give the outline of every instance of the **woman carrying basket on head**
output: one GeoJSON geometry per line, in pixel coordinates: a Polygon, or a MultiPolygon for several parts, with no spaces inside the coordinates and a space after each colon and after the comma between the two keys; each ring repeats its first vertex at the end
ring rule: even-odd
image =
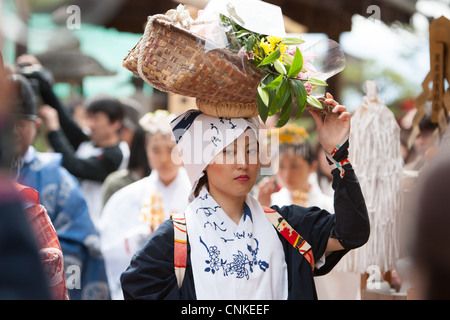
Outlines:
{"type": "MultiPolygon", "coordinates": [[[[126,299],[317,299],[313,276],[328,273],[349,250],[361,246],[368,240],[370,227],[364,199],[357,179],[348,159],[348,136],[350,129],[350,114],[328,94],[326,102],[334,109],[327,113],[324,119],[315,111],[311,111],[316,123],[320,143],[329,154],[328,159],[333,170],[334,215],[318,207],[289,206],[265,208],[249,193],[256,182],[260,166],[257,114],[266,119],[268,105],[281,108],[283,122],[289,119],[293,105],[281,103],[280,96],[292,98],[287,90],[294,90],[298,104],[305,105],[306,95],[301,79],[293,78],[301,73],[301,55],[297,48],[288,75],[279,75],[275,80],[272,72],[265,73],[240,58],[238,53],[219,47],[207,50],[208,41],[192,32],[186,24],[188,13],[181,7],[167,13],[163,18],[158,15],[149,18],[143,38],[124,60],[124,66],[150,84],[162,90],[195,97],[199,110],[186,111],[171,122],[172,131],[191,185],[189,203],[182,215],[176,215],[162,223],[147,241],[133,257],[128,268],[121,276],[122,291],[126,299]],[[269,88],[281,88],[273,99],[263,92],[269,88]],[[260,83],[269,78],[270,84],[260,83]],[[258,98],[255,90],[259,85],[258,98]]],[[[239,20],[251,20],[256,6],[262,6],[269,18],[278,17],[276,25],[284,26],[280,8],[260,1],[253,2],[249,11],[244,8],[249,2],[212,0],[207,6],[218,5],[220,13],[239,20]]],[[[222,23],[202,30],[220,32],[222,23]]],[[[275,65],[277,57],[277,51],[268,56],[275,65]]],[[[258,23],[264,27],[273,25],[262,20],[258,23]]],[[[271,30],[259,34],[271,34],[271,30]]]]}
{"type": "Polygon", "coordinates": [[[329,162],[333,166],[334,215],[317,207],[306,208],[294,205],[281,207],[264,208],[249,193],[255,182],[259,171],[258,150],[258,127],[252,119],[212,117],[197,110],[184,113],[172,122],[173,132],[192,185],[190,203],[185,212],[187,242],[185,246],[174,240],[174,220],[166,220],[133,258],[128,269],[120,276],[125,299],[317,299],[313,276],[327,274],[347,252],[364,244],[369,236],[369,223],[364,199],[357,179],[350,163],[346,160],[348,155],[348,135],[350,128],[350,114],[329,95],[327,102],[334,106],[333,111],[323,121],[315,111],[311,111],[316,123],[320,142],[330,156],[329,162]],[[202,152],[201,161],[194,161],[196,148],[202,152]],[[184,276],[178,284],[176,274],[182,268],[184,276]],[[179,260],[184,251],[186,259],[185,266],[179,260]]]}

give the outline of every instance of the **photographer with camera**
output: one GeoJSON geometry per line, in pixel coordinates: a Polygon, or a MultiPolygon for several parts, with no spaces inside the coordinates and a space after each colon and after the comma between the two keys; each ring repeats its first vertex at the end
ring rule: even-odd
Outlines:
{"type": "MultiPolygon", "coordinates": [[[[38,110],[38,101],[36,91],[37,86],[33,86],[29,80],[22,74],[11,74],[8,79],[12,87],[11,91],[14,121],[13,148],[14,159],[12,168],[15,181],[39,191],[40,202],[46,210],[39,215],[38,226],[43,225],[41,221],[48,222],[43,218],[46,214],[54,227],[57,236],[64,260],[64,266],[75,266],[80,270],[79,281],[75,283],[71,280],[74,275],[70,272],[65,273],[68,279],[67,287],[70,300],[91,299],[109,299],[109,293],[106,280],[104,261],[99,248],[99,234],[90,217],[86,201],[76,178],[61,166],[61,155],[49,152],[45,153],[39,152],[32,146],[42,120],[37,116],[38,110]]],[[[61,299],[62,294],[60,293],[53,298],[61,299]]],[[[46,231],[41,233],[48,237],[50,232],[46,231]]],[[[39,239],[46,238],[41,235],[39,239]]]]}
{"type": "Polygon", "coordinates": [[[116,98],[105,95],[96,96],[86,101],[86,110],[90,132],[89,136],[80,128],[52,90],[52,82],[48,74],[34,56],[25,55],[18,58],[17,63],[22,69],[22,74],[32,81],[34,81],[44,105],[40,107],[39,114],[47,128],[49,141],[54,151],[62,154],[62,165],[79,180],[88,205],[92,220],[96,225],[101,213],[102,203],[102,183],[108,175],[125,165],[124,156],[130,152],[125,143],[120,141],[120,132],[124,115],[124,109],[122,103],[116,98]]]}

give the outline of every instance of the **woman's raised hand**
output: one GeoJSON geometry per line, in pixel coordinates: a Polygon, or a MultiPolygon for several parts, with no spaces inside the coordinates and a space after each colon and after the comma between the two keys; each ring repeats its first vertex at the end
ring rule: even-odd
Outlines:
{"type": "Polygon", "coordinates": [[[325,102],[333,106],[334,106],[331,114],[327,114],[323,120],[317,112],[311,109],[309,111],[315,121],[318,134],[319,141],[327,153],[331,153],[336,146],[350,133],[350,113],[346,111],[346,107],[338,104],[330,93],[327,93],[325,102]]]}

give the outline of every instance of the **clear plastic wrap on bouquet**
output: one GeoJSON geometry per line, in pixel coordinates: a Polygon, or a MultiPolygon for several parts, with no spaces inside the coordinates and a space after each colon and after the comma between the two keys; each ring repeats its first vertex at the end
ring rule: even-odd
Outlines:
{"type": "Polygon", "coordinates": [[[303,51],[304,61],[304,65],[308,72],[308,77],[317,79],[325,82],[330,78],[343,70],[346,65],[346,60],[345,55],[340,45],[336,41],[329,39],[323,39],[318,41],[303,51]]]}
{"type": "Polygon", "coordinates": [[[229,21],[238,25],[243,29],[263,35],[273,35],[281,38],[286,36],[281,8],[275,5],[258,0],[249,0],[245,1],[233,0],[211,0],[204,9],[199,11],[199,16],[192,25],[190,31],[205,39],[204,51],[208,51],[218,49],[226,49],[238,55],[242,63],[236,65],[245,75],[247,72],[247,61],[250,57],[242,50],[243,47],[238,40],[239,34],[236,33],[229,21]]]}
{"type": "MultiPolygon", "coordinates": [[[[346,65],[346,60],[345,55],[339,43],[331,39],[322,39],[307,47],[301,51],[304,58],[304,67],[306,71],[306,79],[316,79],[325,82],[330,78],[342,71],[346,65]]],[[[327,113],[331,112],[331,107],[325,103],[326,86],[313,86],[315,80],[306,82],[305,86],[309,95],[315,97],[321,104],[323,109],[318,111],[320,113],[327,113]]]]}

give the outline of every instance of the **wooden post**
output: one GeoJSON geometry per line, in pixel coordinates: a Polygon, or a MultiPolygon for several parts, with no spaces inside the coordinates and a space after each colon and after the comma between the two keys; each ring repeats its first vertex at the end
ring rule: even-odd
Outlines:
{"type": "Polygon", "coordinates": [[[413,120],[413,129],[408,141],[408,148],[412,145],[420,132],[418,127],[420,122],[426,114],[424,105],[428,101],[432,101],[432,107],[431,120],[439,125],[440,134],[442,135],[447,127],[447,117],[450,111],[450,89],[444,90],[444,80],[450,81],[450,21],[443,16],[430,23],[429,31],[430,45],[430,71],[422,83],[423,92],[416,98],[416,104],[417,112],[413,120]],[[432,84],[432,88],[430,91],[430,84],[432,84]]]}

